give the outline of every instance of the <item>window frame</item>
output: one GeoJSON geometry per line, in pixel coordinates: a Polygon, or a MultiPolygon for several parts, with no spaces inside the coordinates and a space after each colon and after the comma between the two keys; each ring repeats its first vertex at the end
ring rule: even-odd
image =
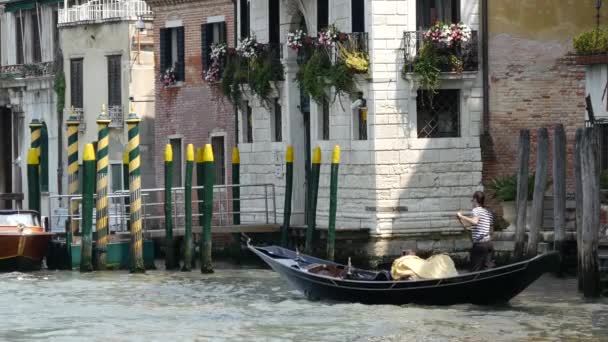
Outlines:
{"type": "MultiPolygon", "coordinates": [[[[211,65],[211,60],[210,56],[211,52],[211,47],[213,43],[227,43],[227,26],[225,21],[218,21],[216,22],[211,22],[201,25],[201,50],[202,70],[207,71],[211,65]],[[213,39],[208,39],[210,35],[213,39]]],[[[203,76],[204,79],[204,73],[203,76]]]]}
{"type": "Polygon", "coordinates": [[[226,133],[216,133],[210,135],[209,140],[213,150],[215,170],[214,171],[214,185],[225,185],[227,180],[227,171],[226,138],[226,133]],[[214,138],[217,142],[217,139],[221,139],[222,145],[223,153],[221,153],[221,160],[217,157],[220,156],[215,147],[214,142],[214,138]],[[218,174],[222,176],[221,183],[218,178],[218,174]],[[220,165],[221,169],[217,167],[220,165]]]}
{"type": "Polygon", "coordinates": [[[122,54],[113,54],[109,55],[106,55],[107,76],[108,86],[107,99],[107,103],[108,107],[115,106],[122,106],[122,54]],[[112,75],[118,79],[113,81],[116,83],[115,85],[112,81],[112,75]],[[112,62],[116,63],[116,59],[118,63],[113,65],[112,62]],[[117,85],[118,89],[114,89],[117,85]]]}
{"type": "Polygon", "coordinates": [[[40,29],[39,20],[38,14],[36,12],[32,12],[30,16],[31,44],[31,59],[32,63],[38,63],[42,62],[41,38],[40,33],[41,33],[40,29]]]}
{"type": "Polygon", "coordinates": [[[282,129],[282,107],[281,103],[280,98],[276,97],[278,98],[274,98],[273,105],[273,109],[271,115],[271,130],[272,142],[282,142],[282,138],[283,134],[282,129]]]}
{"type": "MultiPolygon", "coordinates": [[[[434,24],[433,20],[431,13],[424,13],[426,6],[422,5],[425,4],[429,5],[429,10],[431,9],[430,4],[427,0],[415,0],[416,12],[416,26],[417,30],[426,30],[430,28],[434,24]],[[430,15],[427,21],[425,18],[426,15],[430,15]]],[[[452,23],[458,23],[461,19],[461,0],[434,0],[433,4],[434,3],[439,2],[450,2],[451,11],[452,13],[450,14],[451,18],[449,22],[443,21],[449,24],[452,23]]],[[[437,15],[436,20],[440,21],[440,15],[437,15]]]]}
{"type": "MultiPolygon", "coordinates": [[[[424,101],[425,95],[424,93],[430,90],[418,89],[416,92],[416,99],[415,103],[416,113],[416,138],[421,139],[430,139],[453,138],[463,138],[463,98],[462,100],[463,90],[459,88],[443,88],[441,89],[437,89],[437,93],[433,97],[433,101],[436,101],[441,92],[454,92],[455,94],[456,104],[453,106],[456,110],[456,118],[451,120],[456,123],[457,127],[454,135],[432,136],[429,135],[425,136],[421,136],[422,129],[424,129],[421,125],[421,112],[419,105],[419,101],[424,101]]],[[[439,120],[437,120],[437,127],[439,124],[439,120]]]]}
{"type": "Polygon", "coordinates": [[[79,57],[75,58],[70,58],[70,103],[72,107],[76,108],[83,109],[84,103],[84,57],[79,57]],[[74,68],[75,65],[80,65],[79,69],[74,68]],[[78,87],[74,86],[78,83],[78,87]]]}
{"type": "Polygon", "coordinates": [[[160,36],[159,43],[159,56],[160,60],[159,66],[160,74],[162,74],[169,68],[173,66],[175,75],[176,82],[185,82],[185,31],[184,26],[177,26],[175,27],[170,27],[160,28],[159,35],[160,36]]]}

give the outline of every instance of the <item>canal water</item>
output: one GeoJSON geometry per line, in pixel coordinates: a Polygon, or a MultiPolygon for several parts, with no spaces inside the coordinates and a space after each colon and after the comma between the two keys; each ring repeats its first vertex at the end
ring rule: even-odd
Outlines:
{"type": "Polygon", "coordinates": [[[307,301],[298,292],[294,291],[272,271],[263,269],[217,269],[214,275],[201,275],[197,270],[191,273],[151,271],[144,275],[132,275],[126,272],[96,272],[87,274],[65,271],[44,271],[33,273],[14,273],[0,274],[0,341],[296,341],[579,341],[608,341],[608,299],[586,302],[576,293],[576,279],[558,279],[548,276],[542,278],[504,307],[486,307],[467,305],[444,307],[407,305],[401,306],[374,306],[307,301]]]}

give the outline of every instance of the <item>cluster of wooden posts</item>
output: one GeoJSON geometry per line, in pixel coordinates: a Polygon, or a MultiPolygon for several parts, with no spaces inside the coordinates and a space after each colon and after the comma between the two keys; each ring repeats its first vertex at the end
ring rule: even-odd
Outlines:
{"type": "MultiPolygon", "coordinates": [[[[575,137],[574,160],[576,217],[577,262],[579,290],[588,298],[600,295],[600,286],[598,256],[598,249],[600,209],[600,188],[599,179],[600,171],[598,130],[591,127],[577,129],[575,137]]],[[[549,148],[547,128],[539,128],[537,132],[537,155],[531,218],[527,244],[525,243],[526,229],[526,214],[528,190],[528,163],[530,151],[530,135],[528,130],[520,130],[517,161],[518,165],[517,180],[517,218],[515,238],[514,257],[518,259],[536,256],[542,219],[544,191],[547,183],[548,156],[549,148]]],[[[563,248],[566,235],[565,222],[566,200],[566,138],[563,125],[559,124],[554,127],[553,160],[554,238],[554,249],[563,254],[563,248]]]]}

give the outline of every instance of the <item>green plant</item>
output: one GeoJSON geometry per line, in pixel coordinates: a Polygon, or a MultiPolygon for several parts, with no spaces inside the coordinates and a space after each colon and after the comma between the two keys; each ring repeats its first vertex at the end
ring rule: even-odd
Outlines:
{"type": "Polygon", "coordinates": [[[54,90],[56,94],[57,98],[57,103],[56,107],[57,113],[61,113],[64,109],[65,105],[65,90],[66,86],[65,77],[63,71],[58,71],[55,73],[54,84],[54,90]]]}
{"type": "Polygon", "coordinates": [[[340,95],[347,95],[354,94],[357,90],[354,74],[353,70],[347,66],[344,61],[339,61],[334,64],[332,64],[328,54],[323,50],[316,50],[312,53],[311,57],[301,64],[296,78],[302,90],[318,103],[325,101],[332,102],[340,95]],[[330,98],[330,94],[333,88],[333,98],[330,98]]]}
{"type": "Polygon", "coordinates": [[[604,28],[598,28],[590,31],[584,32],[577,36],[573,38],[573,45],[575,52],[579,55],[584,55],[597,54],[608,53],[608,29],[604,28]]]}
{"type": "MultiPolygon", "coordinates": [[[[495,178],[490,181],[487,185],[488,190],[493,197],[505,202],[511,201],[515,201],[517,197],[517,175],[511,175],[509,176],[504,176],[495,178]]],[[[535,177],[534,173],[528,176],[528,201],[533,199],[535,177]]],[[[552,180],[548,179],[545,190],[552,184],[552,180]]]]}
{"type": "Polygon", "coordinates": [[[420,49],[413,63],[413,73],[418,76],[420,85],[420,87],[429,90],[431,93],[435,93],[440,84],[439,76],[440,77],[442,59],[440,58],[432,44],[426,42],[420,49]]]}

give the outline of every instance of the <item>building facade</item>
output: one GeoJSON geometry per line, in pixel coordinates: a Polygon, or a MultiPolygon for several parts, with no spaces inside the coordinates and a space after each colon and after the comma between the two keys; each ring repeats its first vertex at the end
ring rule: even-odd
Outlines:
{"type": "MultiPolygon", "coordinates": [[[[247,97],[239,109],[239,148],[241,152],[241,180],[244,184],[274,183],[277,189],[277,198],[282,198],[284,185],[284,156],[287,145],[293,145],[295,157],[292,225],[305,224],[307,173],[312,149],[318,145],[322,151],[322,162],[317,209],[317,227],[327,228],[329,201],[329,167],[333,147],[338,144],[342,151],[339,182],[337,228],[368,229],[371,236],[390,237],[437,234],[460,234],[462,230],[454,216],[456,211],[469,209],[472,192],[481,189],[482,169],[480,143],[482,100],[482,81],[480,67],[479,4],[477,0],[399,1],[352,0],[336,0],[270,1],[238,1],[239,21],[238,37],[254,35],[260,43],[282,43],[282,60],[285,70],[284,81],[277,82],[274,105],[270,107],[254,96],[247,97]],[[369,71],[356,77],[357,93],[341,96],[334,101],[319,103],[302,96],[296,79],[299,67],[298,54],[286,46],[287,33],[302,29],[312,36],[330,25],[363,43],[370,60],[369,71]],[[447,24],[463,22],[472,30],[463,68],[457,71],[441,70],[436,93],[432,97],[423,89],[419,78],[409,65],[422,47],[423,35],[437,20],[447,24]]],[[[276,204],[282,212],[282,200],[276,204]]],[[[260,203],[249,203],[254,207],[260,203]]]]}
{"type": "Polygon", "coordinates": [[[222,42],[234,47],[234,5],[232,1],[222,0],[197,0],[176,2],[165,0],[147,0],[156,14],[154,20],[155,62],[156,88],[155,92],[156,104],[155,128],[156,132],[156,148],[155,152],[157,173],[156,181],[159,186],[164,185],[163,171],[165,145],[172,145],[174,164],[173,186],[184,186],[186,146],[191,143],[197,148],[211,143],[214,151],[216,185],[229,184],[231,180],[230,158],[235,141],[235,116],[233,106],[220,96],[215,86],[204,81],[204,73],[209,67],[210,44],[222,42]]]}
{"type": "MultiPolygon", "coordinates": [[[[60,187],[63,169],[61,158],[63,149],[61,131],[61,114],[57,107],[54,86],[55,73],[59,69],[60,55],[57,30],[58,12],[57,1],[0,1],[0,134],[3,142],[0,147],[0,193],[24,193],[23,206],[27,206],[27,195],[26,166],[28,150],[31,144],[30,123],[34,120],[44,124],[43,138],[47,141],[46,147],[42,149],[42,158],[48,172],[41,183],[43,194],[56,193],[60,187]]],[[[14,203],[0,203],[0,208],[10,208],[14,203]]]]}
{"type": "MultiPolygon", "coordinates": [[[[80,121],[79,130],[79,150],[81,155],[85,144],[97,142],[98,130],[96,121],[102,110],[102,106],[106,106],[106,114],[110,117],[109,152],[109,162],[110,192],[122,189],[122,165],[123,155],[127,142],[127,126],[125,121],[131,108],[142,120],[140,124],[140,141],[142,180],[142,187],[149,188],[155,185],[154,158],[155,148],[154,57],[152,35],[152,12],[145,2],[137,0],[115,1],[94,1],[59,9],[59,28],[65,78],[65,106],[64,121],[73,115],[80,121]]],[[[67,136],[62,143],[67,147],[67,136]]],[[[68,164],[64,154],[64,165],[68,164]]]]}

